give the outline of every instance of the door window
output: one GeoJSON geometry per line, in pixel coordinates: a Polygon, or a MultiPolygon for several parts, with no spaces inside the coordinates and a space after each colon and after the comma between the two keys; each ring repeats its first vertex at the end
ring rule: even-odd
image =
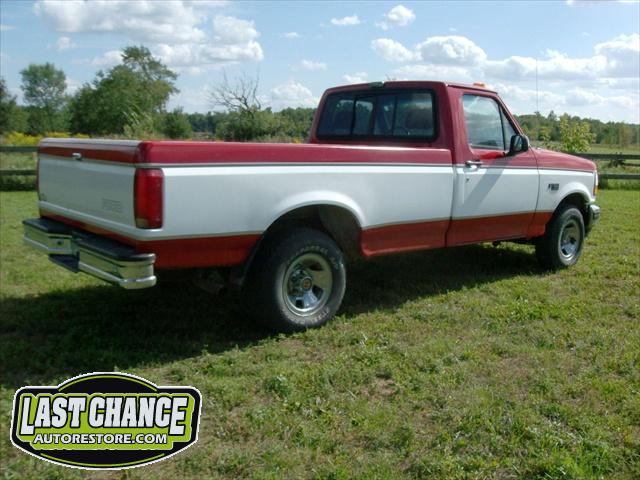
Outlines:
{"type": "Polygon", "coordinates": [[[465,94],[463,97],[463,108],[469,145],[473,148],[500,150],[504,151],[509,150],[510,140],[512,136],[516,134],[515,130],[497,102],[491,98],[483,96],[470,94],[465,94]]]}

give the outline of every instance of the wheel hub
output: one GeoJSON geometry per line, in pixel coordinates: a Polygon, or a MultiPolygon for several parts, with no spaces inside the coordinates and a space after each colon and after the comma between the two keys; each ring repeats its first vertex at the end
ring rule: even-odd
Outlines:
{"type": "Polygon", "coordinates": [[[283,300],[288,309],[296,315],[305,316],[313,315],[325,306],[330,296],[333,283],[333,275],[328,261],[318,253],[305,253],[293,260],[285,273],[283,280],[283,300]]]}
{"type": "Polygon", "coordinates": [[[578,252],[580,248],[582,239],[580,229],[576,221],[572,219],[564,225],[560,235],[559,246],[560,254],[567,260],[571,260],[578,252]]]}

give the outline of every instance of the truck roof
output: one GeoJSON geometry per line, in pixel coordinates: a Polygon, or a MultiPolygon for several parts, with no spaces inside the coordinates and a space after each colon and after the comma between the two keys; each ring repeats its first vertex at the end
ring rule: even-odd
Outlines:
{"type": "Polygon", "coordinates": [[[371,82],[338,86],[328,89],[326,93],[332,93],[341,91],[360,90],[370,88],[414,88],[437,84],[447,87],[470,89],[493,93],[497,94],[497,92],[482,86],[469,84],[451,82],[428,80],[408,80],[406,81],[389,81],[371,82]]]}

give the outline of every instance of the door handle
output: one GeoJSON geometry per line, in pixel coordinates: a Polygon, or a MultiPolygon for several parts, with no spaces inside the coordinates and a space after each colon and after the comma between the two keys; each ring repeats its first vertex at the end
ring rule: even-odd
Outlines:
{"type": "Polygon", "coordinates": [[[470,168],[471,167],[476,166],[474,167],[479,167],[483,165],[483,162],[480,160],[466,160],[465,162],[465,166],[470,168]]]}

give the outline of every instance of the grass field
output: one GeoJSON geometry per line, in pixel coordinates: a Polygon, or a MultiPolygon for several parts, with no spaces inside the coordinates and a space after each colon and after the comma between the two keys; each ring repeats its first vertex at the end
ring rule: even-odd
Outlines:
{"type": "Polygon", "coordinates": [[[579,265],[567,271],[549,274],[538,269],[531,247],[518,245],[476,246],[390,257],[349,265],[349,287],[340,315],[323,329],[287,336],[267,336],[244,320],[237,297],[213,297],[189,286],[163,285],[153,289],[129,292],[63,270],[21,244],[20,219],[36,216],[34,192],[1,192],[0,429],[0,474],[5,478],[323,478],[536,478],[640,478],[640,315],[639,299],[640,191],[602,191],[602,220],[589,238],[579,265]],[[10,411],[14,389],[27,384],[53,385],[79,373],[114,370],[135,373],[159,384],[197,386],[204,396],[199,442],[166,462],[123,472],[92,474],[47,464],[18,451],[9,442],[10,411]]]}

